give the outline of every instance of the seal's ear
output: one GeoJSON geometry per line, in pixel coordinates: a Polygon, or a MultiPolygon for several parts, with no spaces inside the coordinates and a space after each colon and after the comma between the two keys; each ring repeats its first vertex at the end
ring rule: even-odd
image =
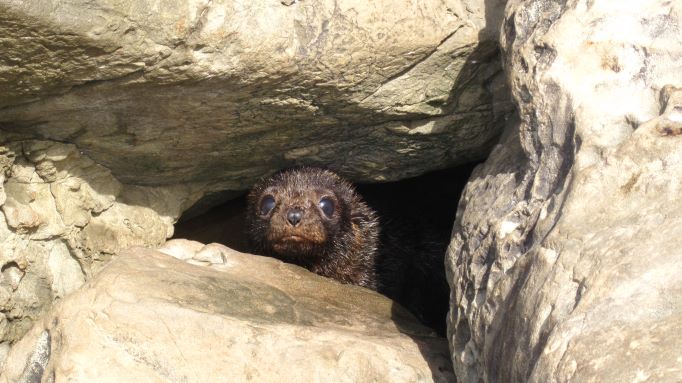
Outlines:
{"type": "Polygon", "coordinates": [[[378,226],[378,217],[375,211],[368,206],[365,202],[360,200],[356,200],[352,205],[352,210],[350,216],[351,222],[358,224],[373,226],[378,226]]]}

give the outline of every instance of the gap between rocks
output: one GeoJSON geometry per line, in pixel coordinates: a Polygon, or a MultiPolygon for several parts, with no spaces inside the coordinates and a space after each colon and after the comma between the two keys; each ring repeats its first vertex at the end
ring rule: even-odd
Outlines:
{"type": "MultiPolygon", "coordinates": [[[[383,217],[394,217],[428,223],[429,229],[436,238],[443,238],[443,256],[444,256],[454,223],[460,196],[477,162],[459,166],[427,173],[416,177],[393,182],[366,184],[356,184],[356,189],[366,202],[383,217]]],[[[188,209],[175,226],[174,239],[182,238],[205,243],[219,243],[241,252],[252,252],[248,244],[245,225],[246,203],[246,191],[242,195],[197,214],[194,208],[188,209]]],[[[446,318],[442,317],[442,325],[434,326],[439,334],[444,335],[446,318]]],[[[196,205],[202,205],[201,201],[196,205]]],[[[443,302],[446,306],[449,302],[443,302]]]]}

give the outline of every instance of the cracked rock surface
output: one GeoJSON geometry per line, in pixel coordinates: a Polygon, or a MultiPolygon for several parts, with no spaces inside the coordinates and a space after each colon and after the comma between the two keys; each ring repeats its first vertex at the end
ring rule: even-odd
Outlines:
{"type": "Polygon", "coordinates": [[[270,258],[239,253],[221,245],[173,240],[159,251],[137,248],[122,252],[80,290],[55,305],[11,351],[0,382],[68,381],[73,382],[113,381],[128,382],[176,381],[191,382],[244,381],[367,382],[385,381],[416,382],[447,382],[453,379],[446,341],[419,324],[412,316],[386,298],[362,287],[344,285],[270,258]]]}
{"type": "Polygon", "coordinates": [[[74,145],[43,141],[24,141],[0,146],[0,342],[4,356],[9,342],[17,341],[30,327],[32,321],[48,309],[53,301],[62,298],[82,285],[86,279],[115,253],[130,246],[159,246],[173,233],[173,223],[179,215],[186,196],[192,194],[190,187],[163,188],[127,186],[122,184],[106,169],[79,152],[74,145]]]}
{"type": "Polygon", "coordinates": [[[520,114],[487,161],[475,170],[462,197],[447,261],[453,294],[449,320],[452,355],[458,382],[645,382],[677,382],[682,380],[682,241],[677,232],[682,223],[682,3],[673,1],[612,2],[607,0],[581,1],[512,0],[508,3],[501,38],[505,63],[520,114]]]}
{"type": "Polygon", "coordinates": [[[304,164],[330,167],[354,181],[397,179],[485,157],[498,136],[510,105],[501,72],[496,31],[502,16],[502,1],[318,0],[314,1],[180,0],[153,2],[142,0],[116,0],[22,1],[0,0],[0,227],[0,359],[48,305],[78,287],[114,253],[131,246],[157,246],[172,234],[172,223],[201,197],[201,207],[219,203],[250,187],[257,178],[284,167],[304,164]]]}
{"type": "Polygon", "coordinates": [[[0,58],[0,128],[16,138],[30,137],[72,143],[125,184],[151,185],[199,182],[209,191],[248,189],[257,178],[280,168],[304,163],[329,166],[353,180],[394,180],[484,157],[498,136],[506,102],[498,54],[494,21],[501,19],[501,3],[486,1],[323,0],[294,2],[230,0],[183,0],[152,3],[145,0],[97,1],[76,0],[59,3],[0,1],[0,48],[4,53],[0,58]]]}

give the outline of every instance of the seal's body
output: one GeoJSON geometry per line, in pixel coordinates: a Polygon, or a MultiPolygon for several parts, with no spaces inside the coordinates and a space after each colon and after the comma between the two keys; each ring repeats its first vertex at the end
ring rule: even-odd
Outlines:
{"type": "Polygon", "coordinates": [[[443,332],[448,299],[448,288],[445,279],[443,260],[445,245],[426,236],[416,222],[381,218],[355,191],[352,185],[331,171],[317,168],[300,168],[282,171],[262,180],[252,189],[248,197],[247,223],[249,240],[254,252],[273,257],[302,266],[318,274],[346,283],[363,286],[380,292],[401,303],[433,327],[443,332]]]}

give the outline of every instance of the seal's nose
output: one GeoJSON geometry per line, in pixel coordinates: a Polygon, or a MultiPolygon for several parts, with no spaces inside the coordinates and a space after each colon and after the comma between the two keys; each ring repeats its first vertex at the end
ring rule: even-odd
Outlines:
{"type": "Polygon", "coordinates": [[[303,211],[299,208],[291,208],[287,213],[287,219],[289,223],[293,226],[296,226],[301,220],[303,213],[303,211]]]}

